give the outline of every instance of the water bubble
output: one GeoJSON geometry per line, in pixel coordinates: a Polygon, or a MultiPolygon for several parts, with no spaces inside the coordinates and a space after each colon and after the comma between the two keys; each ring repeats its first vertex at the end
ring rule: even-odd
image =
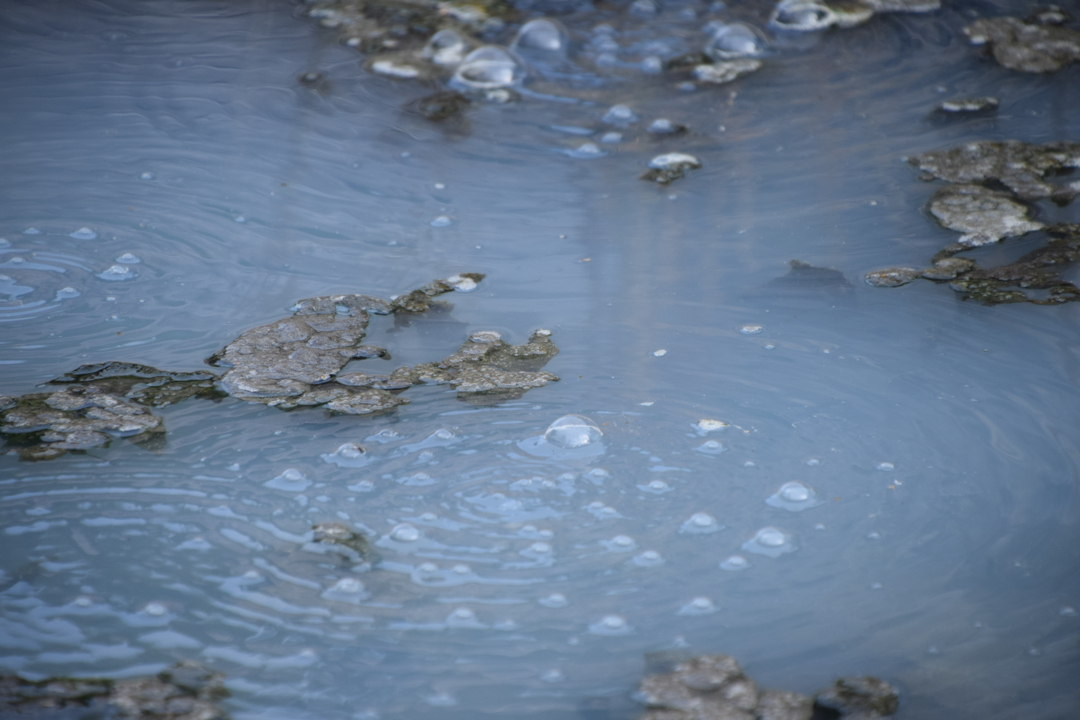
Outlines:
{"type": "Polygon", "coordinates": [[[702,615],[716,612],[718,608],[709,597],[695,597],[678,611],[678,615],[702,615]]]}
{"type": "Polygon", "coordinates": [[[739,555],[732,555],[720,563],[719,567],[724,570],[731,571],[740,571],[749,568],[751,565],[747,559],[739,555]]]}
{"type": "Polygon", "coordinates": [[[588,630],[591,634],[613,636],[627,635],[633,633],[633,627],[622,617],[618,615],[608,615],[601,618],[599,622],[593,623],[588,626],[588,630]]]}
{"type": "Polygon", "coordinates": [[[763,331],[763,327],[759,325],[744,325],[740,330],[741,333],[746,334],[758,334],[763,331]]]}
{"type": "Polygon", "coordinates": [[[456,31],[452,29],[443,29],[433,35],[421,52],[421,56],[437,65],[449,67],[459,65],[463,60],[468,50],[468,46],[464,38],[456,31]]]}
{"type": "Polygon", "coordinates": [[[611,552],[629,552],[637,548],[636,542],[631,537],[624,535],[618,535],[610,539],[601,541],[602,545],[611,552]]]}
{"type": "Polygon", "coordinates": [[[140,179],[145,180],[152,180],[154,179],[154,175],[152,173],[148,172],[144,172],[139,175],[140,179]]]}
{"type": "Polygon", "coordinates": [[[708,440],[696,448],[696,450],[703,453],[715,455],[725,453],[728,449],[726,446],[718,441],[712,440],[708,440]]]}
{"type": "Polygon", "coordinates": [[[723,421],[712,419],[703,418],[696,423],[695,427],[700,434],[708,433],[724,429],[730,427],[729,423],[723,421]]]}
{"type": "Polygon", "coordinates": [[[167,614],[167,609],[163,604],[152,602],[143,607],[143,611],[145,614],[153,616],[161,616],[167,614]]]}
{"type": "Polygon", "coordinates": [[[713,517],[705,513],[696,513],[682,524],[679,532],[690,534],[708,534],[716,532],[725,527],[713,517]]]}
{"type": "Polygon", "coordinates": [[[421,532],[413,526],[407,523],[403,523],[395,526],[390,533],[390,538],[399,542],[412,542],[418,540],[421,536],[421,532]]]}
{"type": "Polygon", "coordinates": [[[624,127],[636,122],[640,119],[629,106],[621,104],[617,104],[613,106],[603,115],[602,120],[606,123],[618,126],[624,127]]]}
{"type": "Polygon", "coordinates": [[[557,447],[568,449],[579,448],[599,441],[603,434],[597,425],[589,418],[579,415],[567,415],[556,420],[549,426],[544,436],[548,443],[557,447]]]}
{"type": "Polygon", "coordinates": [[[663,565],[665,561],[662,555],[658,552],[654,550],[646,550],[633,558],[631,562],[635,565],[648,568],[657,567],[663,565]]]}
{"type": "Polygon", "coordinates": [[[531,546],[524,551],[534,555],[545,555],[549,554],[554,550],[550,544],[538,542],[531,545],[531,546]]]}
{"type": "Polygon", "coordinates": [[[1077,612],[1074,608],[1067,606],[1063,606],[1059,611],[1059,615],[1069,617],[1073,617],[1077,616],[1077,612]]]}
{"type": "Polygon", "coordinates": [[[473,610],[466,608],[457,608],[450,613],[446,620],[447,626],[453,628],[483,628],[484,626],[478,619],[473,610]]]}
{"type": "Polygon", "coordinates": [[[876,465],[876,469],[880,471],[891,471],[895,469],[895,465],[890,462],[881,462],[876,465]]]}
{"type": "Polygon", "coordinates": [[[819,466],[821,463],[820,459],[816,458],[811,458],[806,461],[806,465],[812,467],[819,466]]]}
{"type": "Polygon", "coordinates": [[[365,438],[365,440],[384,444],[398,440],[403,436],[399,433],[390,429],[384,429],[373,435],[365,438]]]}
{"type": "Polygon", "coordinates": [[[622,517],[617,510],[598,501],[594,501],[584,508],[591,514],[598,519],[609,519],[622,517]]]}
{"type": "Polygon", "coordinates": [[[552,683],[562,681],[564,677],[563,673],[557,669],[551,669],[541,674],[541,681],[552,683]]]}
{"type": "Polygon", "coordinates": [[[552,608],[561,608],[567,606],[569,602],[565,595],[558,593],[553,593],[538,600],[538,603],[545,607],[552,608]]]}
{"type": "Polygon", "coordinates": [[[23,232],[23,234],[30,235],[35,235],[42,234],[40,230],[34,227],[27,227],[23,232]]]}
{"type": "Polygon", "coordinates": [[[130,268],[120,264],[112,266],[96,276],[107,281],[120,281],[132,279],[135,275],[130,268]]]}
{"type": "Polygon", "coordinates": [[[83,596],[78,596],[73,602],[76,606],[81,607],[88,607],[94,604],[91,598],[83,596]]]}
{"type": "Polygon", "coordinates": [[[663,61],[659,56],[653,55],[648,55],[641,62],[641,68],[643,72],[650,74],[660,74],[663,70],[663,61]]]}
{"type": "Polygon", "coordinates": [[[56,299],[59,300],[75,298],[80,296],[81,294],[78,290],[72,287],[65,287],[58,290],[56,294],[56,299]]]}
{"type": "Polygon", "coordinates": [[[653,480],[644,485],[638,485],[637,487],[643,491],[655,494],[661,494],[669,492],[673,490],[670,484],[666,481],[657,479],[658,480],[653,480]]]}
{"type": "Polygon", "coordinates": [[[809,0],[781,0],[774,9],[769,21],[776,29],[799,31],[812,31],[825,29],[837,21],[837,15],[825,5],[809,0]]]}
{"type": "Polygon", "coordinates": [[[797,481],[783,484],[776,493],[764,501],[771,506],[797,512],[820,505],[824,502],[819,500],[815,491],[811,488],[797,481]]]}
{"type": "Polygon", "coordinates": [[[695,168],[699,168],[703,165],[695,156],[685,153],[672,152],[659,155],[652,158],[649,163],[650,168],[665,170],[674,170],[695,168]]]}
{"type": "Polygon", "coordinates": [[[454,565],[451,570],[454,574],[461,575],[467,575],[472,573],[471,568],[467,565],[459,563],[454,565]]]}
{"type": "Polygon", "coordinates": [[[783,554],[793,552],[796,548],[792,536],[779,528],[769,526],[759,530],[752,539],[743,544],[742,548],[747,551],[772,557],[778,557],[783,554]]]}
{"type": "Polygon", "coordinates": [[[714,60],[720,61],[743,57],[756,57],[761,55],[767,50],[767,42],[763,34],[755,28],[742,23],[723,24],[713,32],[713,39],[706,45],[705,53],[714,60]]]}
{"type": "Polygon", "coordinates": [[[670,120],[666,118],[658,118],[648,126],[647,131],[653,134],[660,135],[677,135],[686,132],[686,127],[682,125],[674,123],[670,120]]]}
{"type": "Polygon", "coordinates": [[[606,144],[615,144],[623,141],[623,134],[613,131],[612,132],[608,132],[601,136],[600,141],[606,144]]]}
{"type": "Polygon", "coordinates": [[[320,456],[325,462],[337,465],[341,467],[361,467],[367,464],[370,460],[365,448],[354,443],[344,443],[333,453],[325,453],[320,456]]]}
{"type": "Polygon", "coordinates": [[[582,159],[592,159],[606,156],[607,152],[603,150],[597,145],[591,142],[586,142],[574,149],[566,151],[566,154],[573,158],[582,159]]]}
{"type": "Polygon", "coordinates": [[[489,45],[477,49],[468,54],[455,73],[452,82],[463,88],[485,90],[510,87],[520,83],[525,75],[525,70],[519,59],[506,49],[489,45]]]}
{"type": "Polygon", "coordinates": [[[265,483],[264,486],[283,490],[299,492],[309,487],[312,483],[303,472],[297,469],[291,468],[281,473],[280,475],[265,483]]]}
{"type": "Polygon", "coordinates": [[[431,227],[446,227],[452,224],[452,220],[446,216],[438,216],[429,223],[431,227]]]}
{"type": "Polygon", "coordinates": [[[657,4],[652,0],[635,0],[630,6],[629,11],[636,15],[647,17],[654,15],[658,12],[657,4]]]}
{"type": "Polygon", "coordinates": [[[511,49],[528,59],[534,61],[556,62],[565,58],[568,45],[568,34],[560,24],[547,18],[539,18],[528,22],[521,27],[511,44],[511,49]]]}
{"type": "Polygon", "coordinates": [[[408,486],[427,486],[435,484],[439,481],[438,480],[423,472],[417,472],[417,473],[399,478],[395,481],[400,484],[408,486]]]}
{"type": "Polygon", "coordinates": [[[135,255],[131,253],[125,253],[115,258],[116,262],[123,264],[137,264],[141,262],[140,258],[135,255]]]}
{"type": "Polygon", "coordinates": [[[98,238],[98,234],[92,229],[88,227],[83,227],[69,234],[70,237],[81,240],[93,240],[98,238]]]}
{"type": "Polygon", "coordinates": [[[369,480],[362,480],[354,484],[346,486],[346,488],[354,492],[370,492],[374,490],[374,483],[369,480]]]}
{"type": "Polygon", "coordinates": [[[425,701],[430,705],[438,707],[451,707],[457,705],[457,699],[448,693],[441,692],[425,697],[425,701]]]}

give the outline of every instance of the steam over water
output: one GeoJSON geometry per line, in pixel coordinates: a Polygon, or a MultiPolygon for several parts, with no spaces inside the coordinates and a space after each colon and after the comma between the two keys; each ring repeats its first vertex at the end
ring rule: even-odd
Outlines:
{"type": "MultiPolygon", "coordinates": [[[[282,411],[236,400],[192,400],[162,409],[168,442],[152,449],[124,442],[35,464],[0,455],[0,670],[26,675],[141,675],[189,658],[228,673],[235,718],[630,718],[644,652],[674,649],[732,653],[761,684],[810,693],[842,674],[878,674],[902,687],[900,719],[1062,719],[1080,707],[1079,306],[977,305],[930,281],[890,290],[865,286],[863,273],[892,265],[920,266],[956,236],[920,211],[934,191],[901,157],[976,140],[1017,139],[1035,143],[1080,139],[1080,66],[1045,76],[1015,74],[979,58],[959,30],[974,15],[1027,14],[1026,4],[957,1],[938,13],[879,16],[866,25],[771,47],[763,69],[728,85],[682,88],[650,60],[706,49],[710,19],[747,20],[746,11],[673,1],[652,17],[622,6],[567,15],[516,46],[529,70],[516,103],[474,102],[462,122],[439,126],[401,108],[430,87],[364,72],[359,56],[283,2],[105,2],[78,4],[6,3],[1,20],[0,393],[18,395],[83,363],[119,360],[190,371],[245,330],[286,315],[298,298],[351,292],[388,297],[460,271],[488,274],[474,292],[444,295],[450,305],[418,316],[373,317],[366,343],[388,347],[394,360],[368,359],[353,366],[370,373],[446,357],[473,332],[490,329],[516,345],[546,327],[562,351],[546,368],[563,379],[493,407],[460,402],[444,385],[410,389],[412,403],[382,417],[331,416],[320,410],[282,411]],[[371,538],[374,558],[362,564],[311,542],[314,523],[348,523],[371,538]],[[942,123],[927,118],[942,99],[989,94],[1001,98],[998,114],[942,123]],[[638,179],[655,155],[691,152],[703,165],[666,187],[638,179]],[[793,258],[842,272],[848,282],[781,281],[793,258]],[[682,135],[647,131],[658,118],[689,129],[682,135]],[[310,71],[325,77],[316,88],[297,81],[310,71]]],[[[979,251],[1004,263],[1039,245],[1035,234],[979,251]]],[[[1076,204],[1037,204],[1040,222],[1080,221],[1076,204]]]]}

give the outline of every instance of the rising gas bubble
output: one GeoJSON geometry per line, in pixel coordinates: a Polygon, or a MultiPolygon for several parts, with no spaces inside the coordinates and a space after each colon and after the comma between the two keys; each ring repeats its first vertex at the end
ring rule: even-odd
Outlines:
{"type": "Polygon", "coordinates": [[[769,22],[775,29],[807,32],[826,29],[836,22],[837,18],[835,13],[825,5],[809,0],[781,0],[774,9],[769,22]]]}
{"type": "Polygon", "coordinates": [[[489,45],[477,49],[468,54],[455,73],[451,83],[466,89],[487,90],[511,87],[521,83],[525,76],[525,71],[520,59],[506,49],[489,45]]]}
{"type": "Polygon", "coordinates": [[[98,278],[108,281],[123,281],[133,279],[136,275],[130,268],[123,265],[118,264],[112,266],[104,271],[97,274],[98,278]]]}
{"type": "Polygon", "coordinates": [[[703,418],[694,425],[699,434],[705,434],[725,429],[731,426],[726,422],[714,419],[703,418]]]}
{"type": "Polygon", "coordinates": [[[429,224],[433,227],[446,227],[451,225],[452,221],[449,217],[445,216],[438,216],[432,220],[429,224]]]}
{"type": "Polygon", "coordinates": [[[696,513],[681,525],[679,532],[686,534],[708,534],[717,532],[725,527],[713,517],[705,513],[696,513]]]}
{"type": "Polygon", "coordinates": [[[597,622],[589,625],[588,630],[591,634],[611,636],[616,636],[627,635],[633,633],[633,627],[622,616],[614,615],[609,615],[602,618],[597,622]]]}
{"type": "Polygon", "coordinates": [[[446,67],[458,66],[464,59],[468,50],[468,46],[464,38],[456,31],[452,29],[443,29],[433,35],[421,52],[421,56],[435,64],[446,67]]]}
{"type": "Polygon", "coordinates": [[[478,619],[474,612],[468,608],[457,608],[450,613],[446,620],[446,625],[451,628],[481,629],[486,627],[478,619]]]}
{"type": "Polygon", "coordinates": [[[612,552],[628,552],[638,548],[636,543],[631,537],[624,535],[618,535],[610,539],[601,541],[601,545],[612,552]]]}
{"type": "Polygon", "coordinates": [[[98,234],[92,229],[88,227],[83,227],[69,234],[70,237],[81,240],[93,240],[98,238],[98,234]]]}
{"type": "Polygon", "coordinates": [[[890,462],[881,462],[876,465],[876,469],[880,471],[891,471],[895,469],[895,465],[890,462]]]}
{"type": "Polygon", "coordinates": [[[305,474],[299,470],[294,468],[287,469],[278,476],[263,484],[264,486],[277,489],[296,492],[300,492],[309,487],[312,483],[305,474]]]}
{"type": "Polygon", "coordinates": [[[530,21],[521,27],[511,44],[510,48],[528,60],[554,63],[565,59],[568,47],[568,35],[565,29],[557,22],[546,18],[540,18],[530,21]]]}
{"type": "Polygon", "coordinates": [[[783,484],[775,494],[764,501],[771,506],[797,512],[820,505],[824,502],[819,500],[815,491],[812,488],[796,481],[783,484]]]}
{"type": "Polygon", "coordinates": [[[569,602],[565,595],[558,593],[553,593],[543,598],[540,598],[537,602],[545,607],[552,608],[561,608],[567,606],[569,602]]]}
{"type": "Polygon", "coordinates": [[[115,259],[117,263],[126,264],[137,264],[141,262],[141,259],[135,255],[131,253],[124,253],[115,259]]]}
{"type": "Polygon", "coordinates": [[[767,50],[767,42],[763,34],[755,28],[742,23],[731,23],[715,29],[713,38],[706,46],[705,53],[715,60],[720,61],[743,57],[756,57],[761,55],[767,50]]]}
{"type": "Polygon", "coordinates": [[[579,415],[567,415],[556,420],[550,425],[544,435],[545,440],[553,446],[566,449],[576,449],[599,441],[603,434],[597,425],[589,418],[579,415]]]}
{"type": "Polygon", "coordinates": [[[630,562],[640,567],[648,568],[659,567],[665,563],[663,556],[658,552],[654,550],[646,550],[633,558],[630,562]]]}
{"type": "Polygon", "coordinates": [[[568,156],[578,159],[592,159],[606,156],[607,152],[603,150],[597,145],[591,142],[586,142],[574,149],[564,151],[568,156]]]}
{"type": "Polygon", "coordinates": [[[325,462],[337,465],[343,467],[362,467],[370,462],[370,458],[366,450],[361,446],[354,443],[344,443],[333,453],[325,453],[320,456],[325,462]]]}
{"type": "Polygon", "coordinates": [[[740,571],[748,568],[752,565],[747,559],[739,555],[732,555],[720,563],[719,567],[724,570],[731,571],[740,571]]]}
{"type": "Polygon", "coordinates": [[[770,526],[759,530],[752,539],[743,544],[741,548],[749,552],[764,555],[775,558],[783,554],[793,552],[796,548],[793,538],[790,534],[778,528],[770,526]]]}
{"type": "Polygon", "coordinates": [[[368,597],[362,582],[356,579],[350,578],[345,578],[340,580],[321,594],[322,599],[334,600],[342,602],[359,603],[368,597]]]}
{"type": "Polygon", "coordinates": [[[646,484],[637,486],[641,491],[657,494],[663,494],[672,491],[673,489],[670,484],[663,480],[653,480],[646,484]]]}
{"type": "Polygon", "coordinates": [[[56,300],[70,299],[73,298],[78,297],[82,294],[78,290],[72,287],[65,287],[58,290],[55,297],[56,300]]]}
{"type": "Polygon", "coordinates": [[[603,115],[602,120],[606,123],[622,127],[630,125],[638,121],[640,119],[629,106],[621,104],[617,104],[613,106],[603,115]]]}
{"type": "Polygon", "coordinates": [[[722,454],[728,450],[727,446],[715,440],[708,440],[696,448],[697,451],[707,454],[714,455],[722,454]]]}
{"type": "Polygon", "coordinates": [[[678,615],[690,615],[688,616],[710,614],[715,612],[719,609],[709,597],[695,597],[678,611],[678,615]]]}
{"type": "Polygon", "coordinates": [[[741,333],[746,334],[759,334],[763,331],[763,327],[759,325],[744,325],[740,330],[741,333]]]}
{"type": "Polygon", "coordinates": [[[415,527],[406,523],[396,525],[390,533],[390,539],[400,542],[413,542],[417,540],[421,537],[421,532],[415,527]]]}

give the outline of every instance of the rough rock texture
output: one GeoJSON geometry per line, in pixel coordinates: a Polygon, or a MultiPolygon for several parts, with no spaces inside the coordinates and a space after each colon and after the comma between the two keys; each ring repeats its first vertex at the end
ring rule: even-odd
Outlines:
{"type": "Polygon", "coordinates": [[[702,63],[693,67],[692,72],[693,77],[699,81],[714,84],[726,84],[742,76],[758,70],[762,67],[762,61],[754,59],[735,59],[706,64],[702,63]]]}
{"type": "Polygon", "coordinates": [[[875,677],[839,678],[831,688],[817,694],[814,701],[817,705],[839,712],[842,717],[851,720],[877,720],[882,717],[894,714],[899,708],[898,692],[888,683],[875,677]]]}
{"type": "Polygon", "coordinates": [[[977,20],[963,29],[974,45],[988,45],[995,60],[1006,68],[1029,73],[1047,73],[1056,71],[1069,64],[1080,60],[1080,32],[1062,27],[1044,24],[1030,24],[1012,16],[977,20]]]}
{"type": "Polygon", "coordinates": [[[923,272],[914,268],[898,267],[900,268],[889,268],[870,272],[866,274],[865,281],[870,285],[874,287],[898,287],[909,283],[923,276],[923,272]]]}
{"type": "Polygon", "coordinates": [[[998,182],[1025,200],[1048,198],[1063,204],[1072,200],[1080,191],[1080,182],[1057,186],[1046,179],[1058,172],[1080,167],[1080,142],[1055,142],[1039,145],[1018,141],[985,141],[969,143],[955,148],[912,155],[908,161],[927,174],[928,179],[937,178],[956,183],[975,183],[998,182]]]}
{"type": "Polygon", "coordinates": [[[560,379],[553,374],[539,369],[558,353],[558,349],[551,340],[549,330],[540,329],[534,332],[527,343],[519,346],[509,345],[495,332],[475,332],[455,353],[440,362],[423,364],[414,368],[418,382],[434,384],[449,384],[461,394],[484,396],[500,400],[519,396],[529,389],[542,386],[560,379]]]}
{"type": "Polygon", "coordinates": [[[321,545],[334,547],[343,551],[352,559],[364,559],[371,556],[371,547],[367,538],[362,534],[353,530],[345,524],[337,522],[326,522],[313,525],[313,542],[321,545]]]}
{"type": "Polygon", "coordinates": [[[228,715],[214,704],[228,695],[220,674],[212,672],[193,662],[183,662],[150,678],[115,681],[90,679],[80,680],[61,678],[33,682],[17,677],[0,677],[0,714],[4,717],[37,718],[129,718],[135,720],[228,720],[228,715]]]}
{"type": "Polygon", "coordinates": [[[1017,200],[1012,193],[990,189],[982,185],[962,184],[943,187],[931,199],[928,205],[929,212],[944,227],[965,234],[958,240],[962,244],[975,247],[997,242],[1008,237],[1014,237],[1042,229],[1044,225],[1029,219],[1030,208],[1017,200]]]}
{"type": "Polygon", "coordinates": [[[668,153],[654,157],[649,164],[650,168],[639,177],[643,179],[655,182],[661,185],[666,185],[685,176],[687,170],[701,168],[702,164],[696,157],[683,153],[668,153]]]}

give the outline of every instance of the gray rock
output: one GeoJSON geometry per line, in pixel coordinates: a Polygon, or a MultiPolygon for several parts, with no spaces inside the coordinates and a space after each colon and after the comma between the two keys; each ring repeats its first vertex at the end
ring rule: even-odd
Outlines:
{"type": "Polygon", "coordinates": [[[1029,73],[1047,73],[1059,70],[1066,65],[1080,60],[1080,32],[1050,24],[1029,24],[1013,16],[977,20],[963,29],[973,45],[988,45],[995,60],[1006,68],[1029,73]]]}
{"type": "Polygon", "coordinates": [[[1017,200],[1012,193],[990,189],[982,185],[962,184],[943,187],[932,197],[928,205],[929,211],[943,227],[965,234],[958,240],[960,244],[976,247],[996,242],[1007,237],[1015,237],[1041,229],[1044,225],[1029,219],[1030,208],[1017,200]]]}
{"type": "Polygon", "coordinates": [[[815,701],[817,705],[837,711],[846,720],[873,720],[893,714],[899,709],[898,691],[885,681],[874,677],[852,677],[838,679],[832,687],[817,694],[815,701]]]}
{"type": "Polygon", "coordinates": [[[700,64],[693,67],[692,72],[694,78],[702,82],[713,84],[726,84],[742,76],[756,71],[762,67],[762,60],[752,59],[736,59],[707,64],[700,64]]]}
{"type": "Polygon", "coordinates": [[[339,522],[326,522],[313,525],[313,542],[321,545],[330,546],[345,551],[344,554],[357,561],[369,558],[372,552],[368,539],[362,534],[339,522]]]}
{"type": "Polygon", "coordinates": [[[813,700],[809,697],[796,692],[772,690],[765,690],[760,695],[757,710],[758,720],[810,720],[813,714],[813,700]]]}
{"type": "Polygon", "coordinates": [[[649,180],[662,185],[666,185],[685,176],[685,172],[690,169],[696,169],[702,167],[701,162],[694,156],[684,153],[666,153],[655,157],[649,162],[650,169],[641,175],[641,179],[649,180]]]}
{"type": "Polygon", "coordinates": [[[900,267],[902,268],[890,268],[871,272],[866,274],[865,279],[866,283],[874,287],[898,287],[910,283],[917,279],[922,275],[922,271],[914,268],[900,267]]]}
{"type": "Polygon", "coordinates": [[[972,97],[960,98],[944,101],[937,106],[938,112],[953,114],[966,114],[989,113],[997,110],[1000,103],[998,98],[989,96],[984,97],[972,97]]]}
{"type": "Polygon", "coordinates": [[[672,672],[646,676],[641,683],[635,698],[654,711],[643,716],[655,720],[754,720],[758,699],[756,684],[744,674],[736,661],[728,655],[705,655],[691,658],[677,664],[672,672]]]}
{"type": "Polygon", "coordinates": [[[977,265],[974,261],[967,258],[945,257],[936,261],[931,268],[925,270],[920,274],[924,278],[932,280],[951,280],[962,274],[974,269],[977,265]]]}
{"type": "Polygon", "coordinates": [[[908,161],[932,177],[956,183],[980,183],[996,181],[1016,193],[1021,199],[1030,200],[1050,198],[1060,203],[1069,202],[1080,190],[1080,184],[1058,186],[1047,180],[1056,173],[1080,167],[1080,142],[1056,142],[1038,145],[1017,141],[985,141],[969,143],[959,147],[911,156],[908,161]]]}

